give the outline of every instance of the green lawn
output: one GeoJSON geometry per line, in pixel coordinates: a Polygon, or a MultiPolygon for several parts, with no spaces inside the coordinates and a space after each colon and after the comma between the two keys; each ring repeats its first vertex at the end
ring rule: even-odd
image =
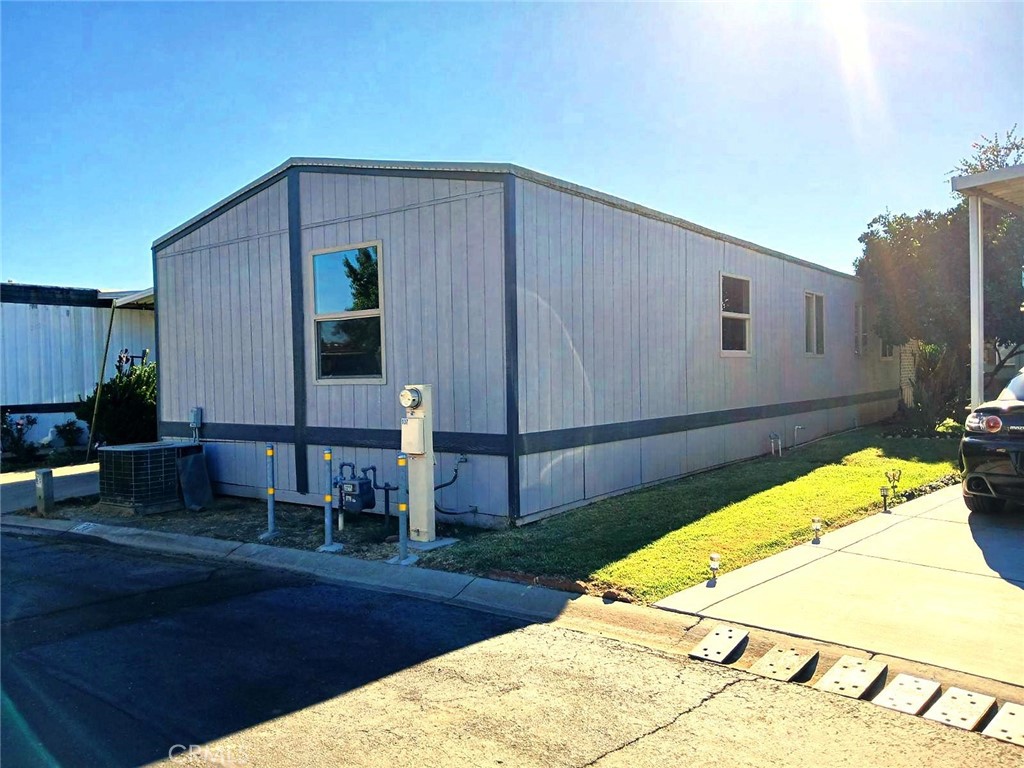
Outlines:
{"type": "Polygon", "coordinates": [[[492,532],[464,532],[461,543],[428,555],[425,566],[484,574],[497,570],[585,581],[594,588],[615,587],[649,603],[706,579],[708,553],[720,552],[723,573],[811,539],[810,518],[821,517],[827,530],[857,520],[880,507],[879,487],[885,483],[885,470],[902,469],[901,489],[912,489],[955,473],[957,441],[948,439],[883,438],[878,428],[867,428],[819,441],[777,458],[760,458],[608,499],[523,528],[492,532]]]}

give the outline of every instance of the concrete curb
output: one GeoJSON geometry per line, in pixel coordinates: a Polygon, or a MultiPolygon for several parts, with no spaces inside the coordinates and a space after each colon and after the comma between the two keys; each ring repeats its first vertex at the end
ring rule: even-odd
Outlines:
{"type": "Polygon", "coordinates": [[[55,533],[59,536],[68,535],[96,538],[112,544],[172,555],[185,555],[279,569],[311,576],[318,579],[485,611],[530,621],[548,622],[556,619],[569,603],[584,596],[542,587],[494,580],[458,573],[392,565],[382,562],[288,548],[84,522],[34,518],[8,514],[0,522],[0,530],[55,533]]]}

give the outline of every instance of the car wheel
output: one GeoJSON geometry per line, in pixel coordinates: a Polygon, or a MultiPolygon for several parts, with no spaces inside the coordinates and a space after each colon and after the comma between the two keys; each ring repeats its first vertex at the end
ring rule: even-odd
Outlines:
{"type": "Polygon", "coordinates": [[[987,496],[978,496],[963,494],[964,502],[968,509],[978,514],[993,515],[998,514],[1003,511],[1006,503],[1005,500],[987,496]]]}

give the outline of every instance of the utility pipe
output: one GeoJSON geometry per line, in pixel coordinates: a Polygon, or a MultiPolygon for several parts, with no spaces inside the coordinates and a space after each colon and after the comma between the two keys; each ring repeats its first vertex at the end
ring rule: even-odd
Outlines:
{"type": "Polygon", "coordinates": [[[116,308],[117,308],[116,300],[111,303],[111,310],[103,356],[99,372],[97,385],[96,398],[94,404],[94,410],[90,427],[85,463],[89,463],[90,453],[94,441],[95,433],[95,428],[104,378],[116,308]]]}

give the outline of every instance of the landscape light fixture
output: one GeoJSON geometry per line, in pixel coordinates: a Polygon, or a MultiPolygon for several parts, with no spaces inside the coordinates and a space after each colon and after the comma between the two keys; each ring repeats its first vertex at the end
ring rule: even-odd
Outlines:
{"type": "Polygon", "coordinates": [[[811,528],[815,535],[816,539],[820,533],[822,527],[822,523],[821,518],[816,517],[812,519],[811,528]]]}
{"type": "Polygon", "coordinates": [[[901,477],[901,470],[894,468],[893,469],[885,473],[887,479],[891,487],[893,496],[897,495],[897,490],[901,477]]]}
{"type": "Polygon", "coordinates": [[[716,578],[720,567],[720,555],[716,553],[710,553],[708,566],[711,572],[713,579],[716,578]]]}
{"type": "Polygon", "coordinates": [[[883,511],[888,513],[887,504],[887,499],[889,495],[890,491],[890,487],[884,485],[880,487],[880,492],[882,497],[883,503],[883,511]]]}

